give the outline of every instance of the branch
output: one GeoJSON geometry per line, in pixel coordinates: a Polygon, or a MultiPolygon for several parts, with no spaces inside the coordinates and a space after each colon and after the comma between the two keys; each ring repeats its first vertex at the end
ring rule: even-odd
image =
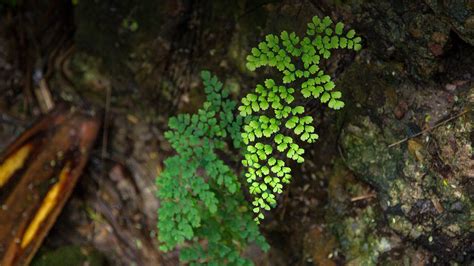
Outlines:
{"type": "Polygon", "coordinates": [[[432,127],[423,130],[418,133],[393,143],[387,146],[390,148],[396,146],[409,140],[410,139],[417,137],[423,134],[439,127],[445,124],[462,116],[470,111],[471,110],[464,110],[464,111],[456,115],[438,123],[432,127]]]}

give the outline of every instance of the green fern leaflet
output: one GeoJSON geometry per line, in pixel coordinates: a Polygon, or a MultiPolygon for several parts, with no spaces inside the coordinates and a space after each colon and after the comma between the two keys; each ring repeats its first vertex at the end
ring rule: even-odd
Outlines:
{"type": "Polygon", "coordinates": [[[361,37],[356,36],[354,29],[344,31],[344,24],[340,22],[334,25],[332,20],[328,17],[321,19],[316,15],[308,25],[306,36],[300,38],[293,32],[289,33],[284,30],[279,36],[270,34],[266,36],[265,41],[259,43],[257,47],[252,48],[251,54],[247,56],[247,68],[252,71],[265,66],[275,67],[281,74],[281,83],[272,79],[266,79],[264,84],[258,84],[253,92],[248,94],[241,100],[241,104],[238,109],[241,116],[246,118],[241,136],[246,148],[243,163],[247,170],[245,176],[250,188],[250,192],[253,196],[253,210],[256,215],[255,221],[265,218],[262,211],[267,210],[276,205],[275,195],[283,192],[283,185],[289,183],[292,177],[291,170],[286,164],[285,160],[290,159],[300,163],[304,162],[304,150],[298,143],[304,142],[311,143],[317,140],[318,136],[313,125],[313,117],[306,115],[304,106],[296,104],[298,98],[318,99],[321,103],[326,104],[331,108],[337,110],[345,106],[341,99],[342,95],[340,91],[335,90],[335,85],[330,76],[320,69],[321,60],[329,59],[334,49],[347,49],[357,51],[361,49],[361,37]]]}
{"type": "Polygon", "coordinates": [[[222,83],[207,71],[203,71],[201,75],[204,83],[207,99],[202,108],[195,115],[182,114],[169,120],[169,126],[171,130],[166,132],[165,136],[177,154],[165,160],[165,171],[157,178],[158,194],[161,205],[158,212],[158,221],[160,248],[164,251],[169,251],[177,246],[182,248],[180,252],[180,260],[194,265],[204,263],[211,265],[252,265],[250,261],[241,257],[243,251],[250,243],[257,243],[263,250],[268,250],[268,245],[260,234],[257,226],[253,220],[243,196],[239,181],[233,170],[222,161],[216,153],[217,149],[224,153],[228,151],[226,140],[230,137],[236,149],[240,147],[240,131],[242,123],[242,118],[235,115],[236,102],[228,99],[228,91],[222,88],[222,83]],[[207,241],[205,247],[201,244],[203,239],[207,241]]]}

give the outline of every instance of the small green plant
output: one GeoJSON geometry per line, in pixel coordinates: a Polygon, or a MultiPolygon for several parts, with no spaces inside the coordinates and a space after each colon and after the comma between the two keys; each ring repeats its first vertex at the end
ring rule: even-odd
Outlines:
{"type": "Polygon", "coordinates": [[[195,264],[207,263],[211,265],[251,265],[250,261],[241,257],[241,252],[251,243],[256,243],[264,250],[268,249],[268,245],[260,234],[257,226],[253,220],[245,200],[237,177],[233,170],[220,159],[216,151],[226,154],[228,149],[226,140],[231,140],[234,147],[238,149],[241,145],[240,133],[242,122],[242,118],[236,115],[236,102],[228,99],[228,91],[224,89],[221,82],[207,71],[203,71],[201,75],[205,88],[207,99],[202,108],[195,115],[183,114],[170,118],[169,123],[170,131],[165,132],[165,136],[177,154],[165,160],[165,171],[157,178],[158,194],[161,204],[158,214],[159,239],[161,243],[160,248],[164,251],[169,251],[177,246],[181,246],[180,261],[195,264]]]}
{"type": "Polygon", "coordinates": [[[136,32],[138,30],[139,26],[138,22],[135,20],[131,18],[124,18],[126,19],[122,20],[122,27],[125,29],[129,30],[131,32],[136,32]]]}
{"type": "Polygon", "coordinates": [[[246,146],[243,163],[247,170],[245,176],[249,185],[249,190],[254,198],[252,204],[256,222],[264,218],[262,211],[267,210],[276,205],[275,193],[282,193],[283,184],[288,184],[292,178],[291,168],[286,165],[285,160],[290,159],[300,163],[304,162],[303,155],[305,151],[297,142],[304,142],[311,143],[318,139],[313,122],[313,117],[305,114],[305,108],[302,102],[298,102],[296,93],[300,92],[303,99],[310,98],[317,99],[331,108],[337,110],[344,107],[341,91],[335,90],[335,85],[330,76],[320,69],[321,59],[330,59],[332,49],[344,48],[357,51],[361,49],[361,38],[355,35],[355,30],[344,31],[344,24],[340,22],[334,25],[332,20],[328,16],[321,20],[316,15],[309,24],[304,38],[297,37],[296,33],[283,31],[279,36],[271,34],[266,36],[265,41],[259,43],[257,47],[252,48],[251,54],[247,56],[247,68],[252,71],[264,66],[275,67],[282,75],[282,85],[272,79],[266,79],[264,84],[258,84],[253,92],[249,93],[243,98],[239,107],[240,115],[246,118],[241,135],[246,146]]]}
{"type": "Polygon", "coordinates": [[[276,67],[282,74],[281,85],[273,79],[266,79],[263,84],[258,84],[253,92],[242,98],[239,108],[240,116],[235,114],[237,104],[228,98],[228,92],[216,78],[206,71],[201,73],[207,99],[196,115],[183,114],[169,119],[170,131],[165,132],[165,136],[177,154],[165,160],[165,170],[157,179],[160,202],[158,228],[162,251],[168,251],[176,247],[181,247],[180,260],[194,264],[207,263],[211,265],[251,265],[251,261],[241,258],[241,252],[251,243],[255,243],[265,250],[270,247],[259,233],[257,223],[265,217],[262,212],[276,205],[276,194],[283,192],[283,184],[290,183],[292,169],[285,163],[289,158],[299,163],[304,163],[302,142],[312,143],[318,139],[313,122],[313,117],[306,114],[303,101],[308,98],[319,99],[321,103],[327,103],[330,108],[337,110],[345,106],[341,99],[341,92],[335,90],[335,85],[330,76],[320,69],[321,60],[330,58],[332,49],[342,48],[361,50],[361,38],[356,36],[354,30],[344,31],[344,25],[340,22],[335,25],[328,16],[321,20],[315,16],[308,25],[306,36],[301,39],[294,33],[282,32],[279,36],[267,35],[265,41],[258,44],[247,58],[247,67],[252,71],[263,66],[276,67]],[[229,153],[231,141],[234,148],[242,151],[246,180],[249,185],[249,191],[253,198],[253,212],[257,215],[253,219],[245,201],[238,176],[235,171],[222,161],[222,157],[233,158],[236,154],[229,153]]]}

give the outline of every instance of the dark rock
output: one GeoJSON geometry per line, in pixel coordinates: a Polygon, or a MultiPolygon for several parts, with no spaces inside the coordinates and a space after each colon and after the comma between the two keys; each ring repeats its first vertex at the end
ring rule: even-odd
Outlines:
{"type": "Polygon", "coordinates": [[[425,0],[425,1],[433,10],[437,14],[445,19],[450,22],[452,26],[454,31],[464,40],[474,46],[474,5],[472,1],[447,1],[425,0]]]}

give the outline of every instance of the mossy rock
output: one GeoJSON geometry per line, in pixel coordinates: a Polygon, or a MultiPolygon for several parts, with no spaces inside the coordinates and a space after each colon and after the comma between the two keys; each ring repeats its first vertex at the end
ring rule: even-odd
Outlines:
{"type": "MultiPolygon", "coordinates": [[[[397,140],[394,136],[402,123],[388,116],[386,112],[372,110],[372,117],[360,115],[352,117],[350,123],[346,124],[341,137],[341,144],[347,166],[352,169],[359,178],[371,184],[377,189],[379,201],[390,228],[401,237],[412,241],[439,256],[441,260],[448,262],[452,261],[463,262],[469,259],[473,234],[471,229],[472,187],[468,180],[472,163],[472,145],[471,141],[472,119],[468,114],[439,127],[422,137],[410,139],[397,145],[389,146],[397,140]]],[[[422,91],[414,93],[410,91],[414,106],[425,108],[425,114],[438,112],[438,109],[429,109],[432,99],[422,96],[430,92],[422,91]]],[[[461,106],[468,104],[463,100],[456,104],[461,106]]],[[[470,98],[459,94],[460,99],[470,98]]],[[[458,108],[455,106],[449,106],[445,108],[458,108]]]]}

